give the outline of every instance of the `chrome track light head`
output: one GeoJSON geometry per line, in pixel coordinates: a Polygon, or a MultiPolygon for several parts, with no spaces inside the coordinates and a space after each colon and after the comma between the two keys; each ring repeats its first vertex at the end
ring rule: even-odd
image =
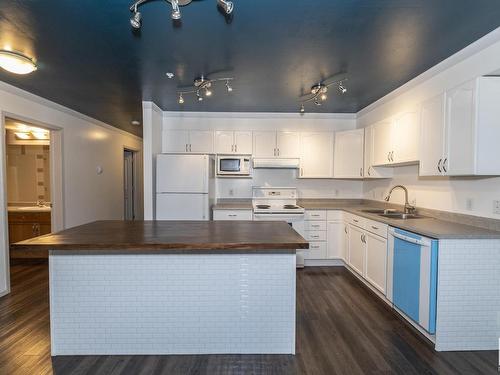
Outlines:
{"type": "Polygon", "coordinates": [[[225,13],[229,15],[230,14],[232,13],[234,8],[234,4],[232,1],[224,0],[217,0],[218,5],[223,9],[225,13]]]}
{"type": "Polygon", "coordinates": [[[142,18],[141,13],[136,10],[135,10],[133,15],[130,19],[130,23],[133,28],[136,29],[140,29],[142,24],[142,18]]]}

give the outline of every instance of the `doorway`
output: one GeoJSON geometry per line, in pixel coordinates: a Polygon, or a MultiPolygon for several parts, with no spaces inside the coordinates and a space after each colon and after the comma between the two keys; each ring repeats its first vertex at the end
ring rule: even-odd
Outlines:
{"type": "Polygon", "coordinates": [[[135,197],[136,174],[135,167],[136,152],[132,150],[128,149],[124,149],[124,155],[123,153],[124,163],[123,162],[124,169],[123,173],[124,177],[124,220],[135,220],[136,216],[135,197]]]}

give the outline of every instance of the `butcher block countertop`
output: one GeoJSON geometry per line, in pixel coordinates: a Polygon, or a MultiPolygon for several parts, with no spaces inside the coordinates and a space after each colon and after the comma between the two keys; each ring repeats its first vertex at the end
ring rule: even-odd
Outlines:
{"type": "Polygon", "coordinates": [[[247,252],[262,250],[266,252],[295,252],[295,249],[308,249],[309,243],[291,228],[286,222],[246,221],[97,221],[58,232],[22,241],[12,245],[12,250],[22,252],[37,252],[51,250],[140,250],[148,251],[167,250],[217,252],[240,250],[247,252]]]}

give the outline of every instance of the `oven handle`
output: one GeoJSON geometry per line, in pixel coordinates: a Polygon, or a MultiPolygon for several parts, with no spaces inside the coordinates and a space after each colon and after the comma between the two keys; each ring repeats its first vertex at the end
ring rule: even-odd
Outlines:
{"type": "Polygon", "coordinates": [[[256,214],[255,212],[254,217],[257,218],[281,218],[285,219],[289,218],[294,219],[298,218],[299,219],[304,217],[304,214],[288,214],[290,213],[282,214],[275,214],[277,213],[269,214],[256,214]]]}
{"type": "Polygon", "coordinates": [[[428,240],[421,240],[417,239],[407,236],[400,234],[396,232],[391,228],[389,231],[390,235],[391,235],[396,238],[398,238],[404,241],[412,243],[423,246],[430,246],[430,244],[428,240]]]}

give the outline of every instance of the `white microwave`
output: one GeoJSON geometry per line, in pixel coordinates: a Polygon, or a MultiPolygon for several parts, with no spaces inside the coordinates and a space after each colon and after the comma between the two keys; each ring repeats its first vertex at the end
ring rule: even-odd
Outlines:
{"type": "Polygon", "coordinates": [[[217,158],[217,175],[228,176],[250,176],[251,161],[251,157],[248,155],[243,156],[237,155],[218,155],[217,158]]]}

